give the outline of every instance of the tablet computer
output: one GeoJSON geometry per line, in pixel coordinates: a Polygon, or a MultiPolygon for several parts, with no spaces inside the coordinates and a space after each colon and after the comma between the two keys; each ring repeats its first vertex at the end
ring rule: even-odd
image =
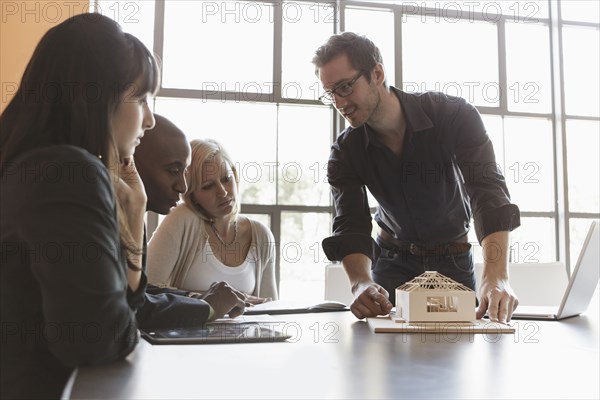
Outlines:
{"type": "Polygon", "coordinates": [[[194,327],[167,329],[141,330],[141,334],[143,338],[152,344],[199,344],[222,343],[276,342],[280,342],[288,339],[292,336],[274,329],[273,324],[253,322],[251,323],[215,323],[194,327]]]}

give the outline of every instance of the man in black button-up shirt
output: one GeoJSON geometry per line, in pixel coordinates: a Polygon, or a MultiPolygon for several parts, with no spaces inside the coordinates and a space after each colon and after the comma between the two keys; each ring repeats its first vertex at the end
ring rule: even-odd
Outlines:
{"type": "Polygon", "coordinates": [[[333,104],[351,126],[342,133],[332,147],[328,168],[328,174],[336,209],[332,236],[322,242],[329,260],[341,260],[349,277],[355,297],[351,310],[359,318],[385,314],[391,310],[395,287],[428,270],[437,270],[473,289],[475,285],[472,255],[467,239],[470,220],[474,215],[476,235],[484,250],[485,262],[477,317],[481,318],[487,311],[492,320],[507,322],[518,302],[508,282],[509,231],[520,225],[518,206],[511,204],[505,181],[496,163],[493,149],[477,110],[462,99],[438,93],[409,94],[387,86],[381,56],[376,46],[367,38],[347,32],[333,37],[318,49],[313,60],[317,74],[326,91],[320,100],[333,104]],[[380,227],[376,244],[371,237],[372,227],[366,187],[378,202],[375,220],[380,227]]]}

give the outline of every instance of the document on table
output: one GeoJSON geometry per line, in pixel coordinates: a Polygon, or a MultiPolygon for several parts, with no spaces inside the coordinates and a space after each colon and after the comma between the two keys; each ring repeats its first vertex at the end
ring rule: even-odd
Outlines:
{"type": "Polygon", "coordinates": [[[452,333],[460,332],[478,334],[515,333],[515,328],[511,325],[494,322],[487,320],[477,320],[470,322],[451,322],[447,321],[433,322],[415,322],[411,323],[405,322],[398,322],[389,316],[379,316],[377,317],[367,318],[368,325],[374,333],[452,333]]]}

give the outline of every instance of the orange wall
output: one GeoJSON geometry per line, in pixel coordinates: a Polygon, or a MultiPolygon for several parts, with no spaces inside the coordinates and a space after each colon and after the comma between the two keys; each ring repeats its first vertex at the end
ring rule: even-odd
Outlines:
{"type": "Polygon", "coordinates": [[[73,15],[80,14],[89,10],[89,1],[65,0],[52,1],[46,0],[0,0],[0,114],[12,97],[20,81],[23,72],[31,56],[36,45],[47,30],[73,15]]]}

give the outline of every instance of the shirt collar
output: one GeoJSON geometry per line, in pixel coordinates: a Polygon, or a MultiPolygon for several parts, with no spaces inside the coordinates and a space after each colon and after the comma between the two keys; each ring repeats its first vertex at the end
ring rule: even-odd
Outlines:
{"type": "MultiPolygon", "coordinates": [[[[413,94],[407,93],[390,85],[390,90],[398,97],[407,122],[407,130],[414,133],[430,129],[434,126],[432,121],[424,110],[420,103],[421,94],[413,94]]],[[[367,124],[363,124],[362,126],[356,129],[362,129],[365,149],[371,141],[378,142],[374,134],[373,130],[367,127],[367,124]]]]}
{"type": "Polygon", "coordinates": [[[396,94],[400,101],[400,103],[407,121],[407,124],[413,132],[418,132],[433,128],[433,123],[421,105],[422,93],[410,94],[402,91],[394,87],[390,87],[390,90],[396,94]]]}

